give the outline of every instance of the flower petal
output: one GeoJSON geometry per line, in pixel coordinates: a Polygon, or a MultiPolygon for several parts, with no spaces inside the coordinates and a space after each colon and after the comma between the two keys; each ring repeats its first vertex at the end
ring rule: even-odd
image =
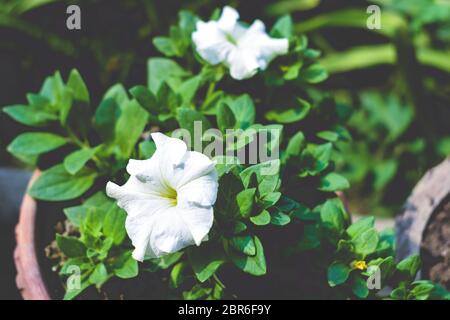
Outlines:
{"type": "Polygon", "coordinates": [[[172,253],[195,243],[191,233],[184,221],[179,215],[174,207],[166,208],[160,207],[152,214],[143,212],[137,216],[128,216],[126,222],[126,229],[135,249],[133,252],[133,258],[139,261],[143,261],[145,257],[151,258],[155,258],[172,253]]]}
{"type": "Polygon", "coordinates": [[[259,68],[259,64],[257,60],[257,56],[253,49],[241,50],[237,50],[232,52],[229,56],[227,60],[227,64],[230,69],[230,74],[233,79],[240,80],[247,79],[255,75],[259,68]]]}
{"type": "Polygon", "coordinates": [[[225,6],[222,11],[221,17],[219,19],[217,23],[218,23],[218,27],[223,31],[230,34],[232,33],[236,25],[239,18],[239,14],[234,8],[227,6],[225,6]]]}
{"type": "Polygon", "coordinates": [[[177,190],[177,201],[179,206],[184,207],[188,206],[209,207],[213,205],[216,201],[218,189],[218,179],[217,172],[214,170],[208,174],[196,179],[189,182],[185,184],[177,190]]]}
{"type": "Polygon", "coordinates": [[[211,64],[214,65],[221,63],[225,60],[227,56],[233,49],[233,45],[227,41],[225,33],[219,29],[217,21],[204,22],[200,21],[197,24],[197,29],[192,35],[192,39],[195,45],[197,51],[202,58],[211,64]]]}
{"type": "Polygon", "coordinates": [[[210,230],[213,224],[214,219],[213,210],[212,206],[202,207],[187,204],[189,205],[179,205],[176,209],[178,213],[181,217],[193,238],[194,242],[198,246],[204,241],[210,230]]]}

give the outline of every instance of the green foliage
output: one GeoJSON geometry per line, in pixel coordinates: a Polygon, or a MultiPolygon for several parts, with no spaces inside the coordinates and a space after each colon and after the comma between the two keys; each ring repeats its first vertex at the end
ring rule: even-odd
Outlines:
{"type": "MultiPolygon", "coordinates": [[[[73,229],[55,236],[61,258],[57,268],[63,278],[70,276],[70,266],[76,265],[81,270],[81,289],[66,291],[65,299],[73,299],[90,286],[101,288],[112,277],[126,279],[151,273],[167,285],[168,298],[211,299],[239,296],[243,287],[226,284],[230,274],[239,279],[254,276],[262,283],[269,282],[274,293],[287,291],[296,297],[309,289],[291,280],[306,270],[302,277],[316,279],[321,291],[315,296],[357,299],[376,298],[376,292],[368,289],[367,280],[379,270],[383,286],[394,286],[389,297],[405,299],[448,298],[448,292],[430,282],[413,282],[421,264],[416,256],[395,265],[393,234],[374,230],[374,218],[365,218],[352,224],[350,216],[336,192],[349,188],[348,171],[339,169],[351,135],[342,125],[348,118],[348,109],[313,87],[328,78],[328,71],[318,61],[321,52],[311,48],[306,36],[296,36],[292,18],[286,14],[276,21],[270,32],[273,37],[286,37],[289,41],[289,52],[271,62],[267,69],[259,72],[241,86],[228,75],[227,66],[208,64],[196,54],[191,42],[191,35],[199,18],[183,10],[176,25],[172,26],[167,36],[153,38],[153,44],[164,57],[150,57],[147,64],[148,84],[135,86],[128,91],[121,84],[113,85],[98,102],[89,91],[80,74],[73,69],[66,82],[58,72],[46,79],[39,93],[27,95],[28,105],[15,105],[3,109],[12,119],[32,128],[15,139],[7,149],[20,159],[35,163],[43,172],[28,192],[34,198],[47,201],[75,201],[79,204],[63,210],[73,229]],[[112,180],[122,184],[127,179],[126,166],[128,159],[148,159],[156,150],[155,144],[148,139],[149,133],[156,131],[170,133],[181,127],[194,134],[194,121],[201,121],[204,134],[192,143],[203,146],[221,132],[220,144],[232,139],[224,154],[215,155],[232,161],[218,164],[219,188],[214,210],[214,223],[206,242],[157,259],[146,259],[140,266],[132,256],[132,248],[125,231],[126,213],[104,194],[105,181],[112,180]],[[230,151],[245,153],[257,142],[260,151],[281,152],[275,159],[264,159],[260,152],[257,160],[240,163],[230,151]],[[260,136],[268,131],[268,141],[259,141],[260,136]],[[226,129],[240,130],[236,136],[226,129]],[[293,286],[293,290],[286,290],[286,282],[293,286]],[[211,127],[215,133],[204,133],[211,127]]],[[[393,102],[379,112],[370,105],[366,110],[370,115],[352,115],[350,127],[379,140],[372,128],[381,124],[388,133],[387,138],[393,145],[408,129],[415,113],[408,108],[393,102]]],[[[363,171],[373,170],[379,189],[390,182],[398,164],[386,161],[363,171]]],[[[331,23],[345,24],[345,20],[335,16],[331,23]]],[[[284,1],[272,10],[286,10],[284,1]]]]}
{"type": "MultiPolygon", "coordinates": [[[[77,266],[81,271],[81,286],[83,290],[93,284],[99,288],[109,279],[114,276],[124,279],[132,278],[138,276],[138,263],[132,257],[126,241],[125,221],[126,213],[115,205],[116,204],[101,191],[87,199],[82,205],[68,208],[64,210],[68,219],[73,225],[78,227],[79,233],[78,237],[70,236],[56,235],[56,242],[62,254],[70,259],[66,260],[60,270],[60,275],[66,275],[65,271],[71,266],[77,266]]],[[[79,289],[75,293],[68,289],[65,298],[72,299],[83,291],[79,289]]]]}

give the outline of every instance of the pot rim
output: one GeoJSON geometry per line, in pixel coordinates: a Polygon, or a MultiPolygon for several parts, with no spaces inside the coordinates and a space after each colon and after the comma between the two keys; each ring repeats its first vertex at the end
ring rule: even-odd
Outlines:
{"type": "MultiPolygon", "coordinates": [[[[19,221],[15,228],[16,240],[16,247],[14,251],[14,260],[17,272],[16,279],[16,284],[24,300],[49,300],[51,299],[46,286],[44,282],[38,261],[36,252],[35,239],[35,225],[37,210],[37,202],[32,197],[25,193],[22,200],[19,216],[19,221]]],[[[28,184],[28,189],[32,184],[41,174],[39,170],[35,170],[28,184]]]]}

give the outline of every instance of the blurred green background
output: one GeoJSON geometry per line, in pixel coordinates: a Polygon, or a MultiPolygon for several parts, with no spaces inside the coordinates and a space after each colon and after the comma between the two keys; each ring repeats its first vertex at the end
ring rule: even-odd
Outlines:
{"type": "MultiPolygon", "coordinates": [[[[63,1],[59,0],[2,0],[0,7],[0,107],[24,103],[28,92],[38,91],[44,77],[60,69],[65,76],[72,67],[80,70],[88,85],[95,101],[114,83],[121,82],[127,87],[146,82],[146,61],[149,56],[158,54],[151,41],[153,36],[167,34],[168,26],[176,21],[179,9],[189,9],[204,17],[208,17],[214,9],[227,5],[236,6],[245,22],[259,18],[269,25],[280,15],[291,14],[296,22],[296,32],[306,34],[313,48],[323,51],[321,61],[329,71],[330,77],[319,89],[332,94],[347,113],[348,127],[354,140],[350,143],[343,144],[335,155],[340,171],[350,179],[352,187],[346,194],[352,212],[389,216],[397,212],[414,185],[427,169],[439,163],[450,151],[450,0],[294,0],[262,1],[221,1],[189,0],[180,1],[118,0],[63,1]],[[66,9],[69,4],[79,4],[82,15],[82,31],[69,31],[66,27],[66,9]],[[381,8],[381,29],[370,30],[365,23],[370,16],[366,9],[374,3],[381,8]]],[[[21,166],[4,151],[8,143],[23,129],[1,112],[0,117],[0,166],[21,166]]]]}

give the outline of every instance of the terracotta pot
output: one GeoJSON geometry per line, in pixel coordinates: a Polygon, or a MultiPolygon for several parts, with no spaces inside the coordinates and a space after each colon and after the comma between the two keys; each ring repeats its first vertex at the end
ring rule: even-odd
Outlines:
{"type": "Polygon", "coordinates": [[[448,158],[439,165],[429,170],[417,184],[408,199],[401,213],[396,217],[396,223],[397,260],[401,260],[412,255],[419,255],[424,236],[424,232],[434,213],[445,199],[450,195],[450,158],[448,158]]]}
{"type": "MultiPolygon", "coordinates": [[[[36,253],[35,240],[35,225],[37,209],[37,204],[35,200],[26,193],[25,194],[21,204],[19,221],[16,227],[16,247],[14,253],[14,259],[17,272],[16,281],[17,286],[24,300],[49,300],[50,296],[43,280],[36,253]]],[[[35,171],[29,183],[28,187],[40,176],[40,171],[35,171]]]]}

